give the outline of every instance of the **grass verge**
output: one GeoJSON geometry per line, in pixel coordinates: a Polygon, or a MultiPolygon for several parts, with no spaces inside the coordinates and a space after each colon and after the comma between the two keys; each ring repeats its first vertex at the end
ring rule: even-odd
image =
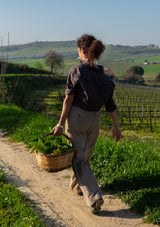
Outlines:
{"type": "Polygon", "coordinates": [[[57,119],[53,119],[52,117],[48,117],[43,115],[39,113],[35,113],[27,111],[24,110],[14,105],[12,105],[0,104],[0,128],[5,130],[6,134],[10,137],[10,139],[15,141],[18,142],[24,142],[27,146],[28,147],[32,147],[34,143],[34,142],[38,137],[43,135],[49,132],[50,128],[56,124],[57,123],[57,119]]]}
{"type": "MultiPolygon", "coordinates": [[[[48,132],[49,128],[53,126],[56,122],[56,119],[51,118],[38,113],[34,113],[27,111],[23,110],[15,105],[8,105],[0,104],[0,128],[4,130],[5,133],[9,136],[11,140],[18,142],[22,141],[29,147],[33,146],[34,142],[39,136],[43,135],[48,132]]],[[[22,226],[34,226],[36,227],[45,226],[38,216],[33,210],[32,206],[32,202],[20,193],[20,192],[16,190],[16,187],[10,184],[6,183],[1,169],[0,170],[0,226],[6,227],[9,226],[21,227],[22,226]]]]}
{"type": "Polygon", "coordinates": [[[16,227],[28,226],[37,227],[43,227],[45,226],[43,222],[40,218],[38,214],[34,211],[33,207],[33,203],[18,191],[14,186],[9,183],[6,182],[3,173],[1,169],[0,170],[0,226],[3,227],[11,226],[16,227]]]}
{"type": "Polygon", "coordinates": [[[148,141],[139,142],[135,141],[126,141],[123,139],[120,143],[115,143],[113,140],[106,137],[100,136],[98,139],[92,159],[92,168],[95,174],[103,189],[107,190],[111,190],[120,198],[125,202],[128,203],[131,208],[138,213],[144,216],[144,221],[150,223],[160,225],[160,164],[160,150],[159,143],[148,141]]]}

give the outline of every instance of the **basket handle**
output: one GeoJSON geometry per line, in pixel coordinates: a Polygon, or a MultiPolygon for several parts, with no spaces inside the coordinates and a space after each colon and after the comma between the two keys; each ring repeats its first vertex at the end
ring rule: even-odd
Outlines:
{"type": "MultiPolygon", "coordinates": [[[[52,132],[50,133],[48,133],[43,136],[43,138],[49,136],[50,135],[54,135],[52,132]]],[[[66,137],[66,139],[70,140],[68,136],[63,133],[62,135],[66,137]]]]}

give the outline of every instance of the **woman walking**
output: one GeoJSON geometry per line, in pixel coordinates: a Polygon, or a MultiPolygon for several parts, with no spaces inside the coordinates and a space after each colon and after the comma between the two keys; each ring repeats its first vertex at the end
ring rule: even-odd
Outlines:
{"type": "Polygon", "coordinates": [[[114,127],[113,136],[118,142],[121,136],[121,133],[116,114],[116,107],[112,98],[115,85],[109,77],[105,74],[102,66],[94,64],[95,60],[99,59],[104,51],[105,47],[101,41],[96,39],[94,36],[85,34],[80,37],[77,42],[78,51],[81,63],[71,68],[68,77],[66,86],[65,97],[59,122],[53,129],[53,134],[58,136],[63,134],[64,123],[65,125],[65,131],[73,143],[74,148],[77,152],[74,156],[72,165],[74,173],[72,177],[70,186],[72,190],[79,194],[83,194],[87,204],[90,208],[92,213],[96,213],[100,210],[103,203],[102,193],[97,183],[89,164],[99,132],[101,117],[101,108],[104,104],[107,112],[109,112],[113,122],[114,127]]]}

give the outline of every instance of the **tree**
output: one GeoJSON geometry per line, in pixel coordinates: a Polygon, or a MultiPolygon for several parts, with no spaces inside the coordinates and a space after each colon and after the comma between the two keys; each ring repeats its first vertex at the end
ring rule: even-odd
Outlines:
{"type": "Polygon", "coordinates": [[[131,67],[130,68],[127,72],[127,73],[131,73],[136,74],[142,76],[143,76],[144,72],[144,69],[140,66],[136,65],[131,67]]]}
{"type": "Polygon", "coordinates": [[[51,50],[44,56],[45,60],[45,65],[50,67],[51,68],[51,72],[52,74],[54,69],[55,70],[60,67],[62,66],[64,60],[63,56],[54,51],[51,51],[51,50]]]}
{"type": "Polygon", "coordinates": [[[123,76],[124,82],[125,80],[128,84],[129,83],[144,84],[145,82],[144,78],[138,74],[135,74],[131,72],[126,72],[123,76]]]}

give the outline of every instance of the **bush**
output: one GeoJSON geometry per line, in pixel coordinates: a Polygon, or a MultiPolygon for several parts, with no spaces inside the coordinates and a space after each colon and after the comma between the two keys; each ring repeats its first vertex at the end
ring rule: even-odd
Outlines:
{"type": "Polygon", "coordinates": [[[130,67],[130,69],[126,72],[129,73],[137,74],[141,76],[144,74],[144,69],[140,66],[135,65],[135,66],[130,67]]]}
{"type": "Polygon", "coordinates": [[[123,75],[123,79],[128,83],[132,83],[136,84],[134,83],[138,84],[136,83],[140,84],[144,84],[145,82],[144,78],[141,76],[137,74],[135,74],[131,72],[125,72],[127,73],[123,75]]]}

